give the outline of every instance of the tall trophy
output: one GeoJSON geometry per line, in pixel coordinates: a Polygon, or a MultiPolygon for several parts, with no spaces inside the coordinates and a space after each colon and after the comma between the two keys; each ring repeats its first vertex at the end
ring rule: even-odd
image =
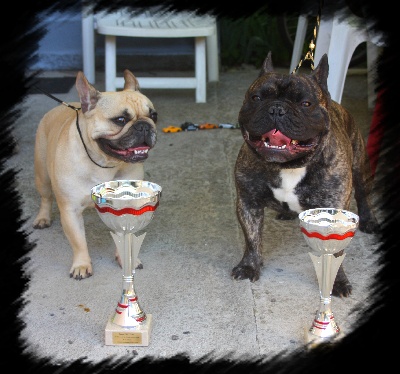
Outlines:
{"type": "Polygon", "coordinates": [[[348,246],[355,233],[358,226],[359,218],[356,214],[345,210],[330,208],[317,208],[304,211],[299,214],[301,231],[308,245],[314,250],[319,253],[319,256],[309,253],[317,275],[319,285],[320,297],[320,304],[311,327],[306,333],[306,341],[312,345],[324,342],[328,342],[337,337],[340,332],[339,327],[335,320],[331,307],[331,294],[334,282],[339,268],[346,254],[336,257],[334,255],[348,246]]]}
{"type": "Polygon", "coordinates": [[[138,261],[138,254],[146,233],[145,232],[138,236],[134,234],[145,228],[150,222],[159,204],[162,188],[154,183],[141,180],[116,180],[98,184],[91,189],[91,196],[100,217],[107,226],[116,245],[123,269],[122,286],[122,293],[115,311],[108,321],[105,332],[105,345],[148,346],[152,323],[152,315],[145,313],[139,304],[134,287],[134,280],[135,268],[138,261]]]}

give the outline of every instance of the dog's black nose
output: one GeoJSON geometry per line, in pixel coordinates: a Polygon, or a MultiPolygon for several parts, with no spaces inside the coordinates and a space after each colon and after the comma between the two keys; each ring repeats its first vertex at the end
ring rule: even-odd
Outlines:
{"type": "Polygon", "coordinates": [[[148,122],[144,121],[137,121],[133,126],[134,130],[137,131],[144,132],[142,131],[147,131],[151,126],[148,122]]]}
{"type": "Polygon", "coordinates": [[[278,104],[273,104],[275,105],[270,106],[268,110],[268,112],[271,116],[275,117],[276,116],[283,116],[286,114],[286,110],[284,109],[282,105],[278,104]]]}

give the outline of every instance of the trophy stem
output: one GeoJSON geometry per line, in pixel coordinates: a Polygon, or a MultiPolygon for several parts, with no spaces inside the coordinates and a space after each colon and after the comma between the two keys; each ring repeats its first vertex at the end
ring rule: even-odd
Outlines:
{"type": "Polygon", "coordinates": [[[142,324],[146,321],[146,315],[139,304],[137,296],[134,287],[134,280],[135,266],[140,248],[146,233],[139,236],[137,236],[132,233],[116,233],[110,232],[116,245],[122,262],[123,272],[123,277],[122,294],[114,315],[111,321],[115,324],[120,326],[129,328],[138,326],[142,324]]]}
{"type": "Polygon", "coordinates": [[[325,254],[318,256],[309,253],[313,262],[317,274],[320,291],[320,304],[311,327],[308,332],[307,340],[310,341],[317,339],[324,341],[328,341],[336,337],[340,333],[340,329],[335,320],[331,307],[331,295],[333,284],[337,274],[338,269],[344,258],[344,255],[336,257],[332,254],[325,254]]]}

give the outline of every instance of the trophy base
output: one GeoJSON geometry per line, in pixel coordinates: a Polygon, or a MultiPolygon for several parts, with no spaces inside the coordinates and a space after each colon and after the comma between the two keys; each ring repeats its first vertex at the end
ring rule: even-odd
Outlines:
{"type": "Polygon", "coordinates": [[[149,344],[151,330],[152,324],[152,314],[146,314],[146,322],[134,329],[130,328],[125,328],[115,324],[116,323],[111,322],[111,316],[106,326],[105,333],[105,345],[124,346],[148,346],[149,344]]]}
{"type": "Polygon", "coordinates": [[[305,341],[308,348],[311,349],[321,344],[328,343],[333,343],[342,336],[342,332],[340,332],[330,337],[321,337],[314,334],[310,332],[310,328],[305,327],[304,330],[305,341]]]}

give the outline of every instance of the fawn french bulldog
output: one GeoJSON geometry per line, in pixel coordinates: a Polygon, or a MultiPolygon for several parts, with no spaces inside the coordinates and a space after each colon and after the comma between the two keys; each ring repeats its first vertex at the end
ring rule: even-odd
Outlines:
{"type": "MultiPolygon", "coordinates": [[[[41,198],[40,209],[33,223],[33,228],[42,229],[51,225],[51,209],[54,197],[58,206],[63,230],[72,248],[73,256],[70,277],[78,280],[91,276],[93,271],[85,235],[83,212],[86,208],[93,205],[91,198],[91,188],[100,183],[118,179],[144,179],[144,162],[148,157],[148,153],[156,144],[157,133],[156,129],[157,113],[148,97],[141,93],[137,78],[128,70],[124,70],[124,89],[116,92],[100,92],[90,84],[82,72],[77,72],[76,87],[81,102],[58,106],[46,113],[39,124],[36,135],[34,158],[35,184],[41,198]]],[[[117,251],[116,253],[117,260],[121,264],[117,251]]]]}

